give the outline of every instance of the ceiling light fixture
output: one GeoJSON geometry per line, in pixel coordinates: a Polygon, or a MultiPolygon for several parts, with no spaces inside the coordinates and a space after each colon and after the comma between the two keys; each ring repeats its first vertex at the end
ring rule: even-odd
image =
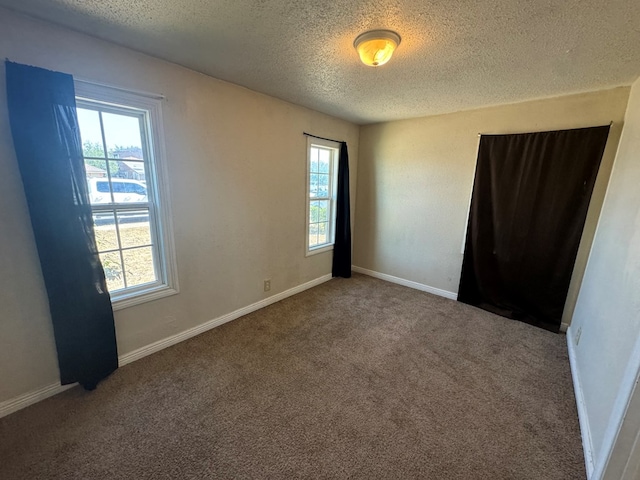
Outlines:
{"type": "Polygon", "coordinates": [[[354,46],[358,52],[361,60],[365,65],[376,67],[383,65],[389,61],[394,51],[400,43],[401,39],[397,33],[387,30],[374,30],[360,34],[355,40],[354,46]]]}

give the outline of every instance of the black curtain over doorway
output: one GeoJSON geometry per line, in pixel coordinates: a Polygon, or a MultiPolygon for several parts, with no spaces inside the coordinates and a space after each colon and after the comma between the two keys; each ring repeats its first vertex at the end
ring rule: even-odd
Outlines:
{"type": "Polygon", "coordinates": [[[73,78],[69,75],[6,61],[7,96],[11,129],[19,168],[21,175],[50,307],[62,384],[78,382],[89,390],[118,367],[118,361],[113,313],[104,273],[97,251],[76,110],[75,92],[73,78]]]}
{"type": "Polygon", "coordinates": [[[480,141],[458,300],[507,317],[523,321],[555,332],[559,330],[563,310],[591,196],[609,132],[609,126],[509,135],[483,135],[480,141]]]}

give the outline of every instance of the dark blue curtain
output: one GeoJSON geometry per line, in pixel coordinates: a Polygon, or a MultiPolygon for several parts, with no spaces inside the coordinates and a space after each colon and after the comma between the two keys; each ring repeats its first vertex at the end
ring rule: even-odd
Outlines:
{"type": "Polygon", "coordinates": [[[348,154],[347,143],[342,141],[338,167],[337,190],[336,221],[335,242],[334,247],[332,271],[332,277],[338,277],[351,278],[351,243],[350,210],[349,175],[348,154]]]}
{"type": "Polygon", "coordinates": [[[77,382],[89,390],[118,367],[117,351],[113,313],[104,274],[96,248],[91,208],[87,191],[83,158],[77,119],[73,78],[69,75],[6,61],[7,94],[11,129],[48,297],[53,324],[62,385],[77,382]]]}

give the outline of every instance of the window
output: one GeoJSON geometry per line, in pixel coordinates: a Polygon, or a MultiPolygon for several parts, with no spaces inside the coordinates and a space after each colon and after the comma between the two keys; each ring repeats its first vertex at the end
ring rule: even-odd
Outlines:
{"type": "Polygon", "coordinates": [[[166,176],[162,159],[160,100],[114,89],[77,82],[76,87],[77,112],[87,178],[88,191],[92,208],[97,246],[114,308],[122,308],[177,293],[177,284],[172,232],[170,224],[168,193],[166,186],[166,176]]]}
{"type": "Polygon", "coordinates": [[[307,248],[307,255],[323,252],[332,249],[334,242],[336,193],[337,179],[337,168],[340,145],[334,142],[308,137],[307,186],[307,232],[306,236],[307,248]]]}

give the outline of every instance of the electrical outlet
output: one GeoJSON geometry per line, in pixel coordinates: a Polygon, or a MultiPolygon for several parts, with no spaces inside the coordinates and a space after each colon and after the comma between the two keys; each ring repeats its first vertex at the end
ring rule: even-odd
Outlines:
{"type": "Polygon", "coordinates": [[[271,281],[270,279],[266,279],[265,281],[264,279],[264,292],[266,292],[270,291],[271,287],[271,281]]]}
{"type": "Polygon", "coordinates": [[[582,327],[579,327],[576,332],[575,337],[574,335],[575,345],[578,346],[580,340],[582,329],[582,327]]]}

